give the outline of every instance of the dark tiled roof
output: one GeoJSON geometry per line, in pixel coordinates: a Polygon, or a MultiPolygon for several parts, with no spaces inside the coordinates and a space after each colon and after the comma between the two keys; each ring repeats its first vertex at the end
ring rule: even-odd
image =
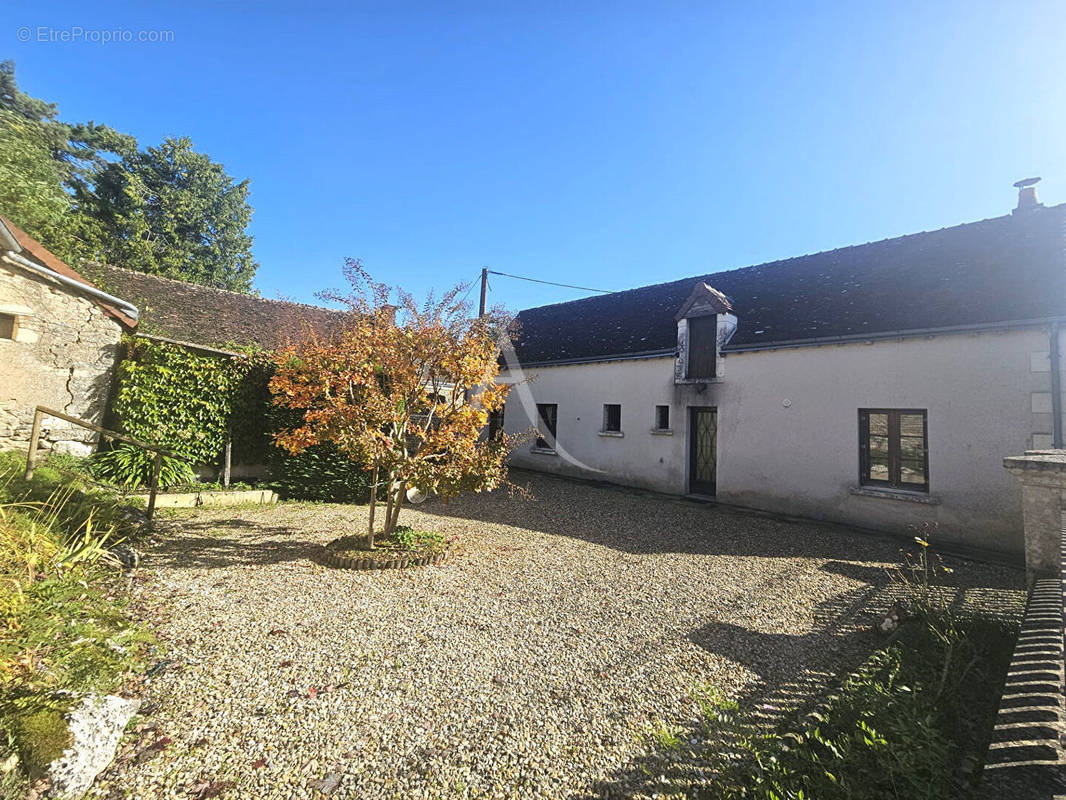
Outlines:
{"type": "Polygon", "coordinates": [[[883,335],[894,332],[991,324],[1066,316],[1066,208],[1065,204],[968,224],[609,294],[520,311],[516,350],[521,362],[528,364],[670,352],[676,347],[675,315],[700,280],[729,296],[739,327],[726,350],[812,340],[883,335]]]}
{"type": "Polygon", "coordinates": [[[85,268],[111,291],[137,306],[141,312],[139,332],[214,347],[257,345],[270,349],[286,344],[302,335],[308,325],[318,333],[325,334],[340,327],[344,319],[343,312],[315,306],[262,298],[104,265],[95,265],[85,268]]]}

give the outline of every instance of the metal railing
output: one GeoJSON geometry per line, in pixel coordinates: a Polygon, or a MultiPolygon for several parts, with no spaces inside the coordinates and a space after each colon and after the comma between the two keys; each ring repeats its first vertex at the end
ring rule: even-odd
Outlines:
{"type": "Polygon", "coordinates": [[[132,438],[44,406],[36,406],[30,437],[30,443],[25,474],[25,479],[30,480],[34,474],[42,419],[45,415],[57,418],[107,437],[138,447],[154,454],[150,485],[150,491],[146,515],[149,520],[154,515],[162,457],[166,456],[188,462],[187,458],[160,447],[144,443],[132,438]]]}

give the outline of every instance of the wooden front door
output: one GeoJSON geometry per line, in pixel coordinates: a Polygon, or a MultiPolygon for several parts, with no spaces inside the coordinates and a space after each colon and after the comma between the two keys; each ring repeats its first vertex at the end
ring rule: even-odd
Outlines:
{"type": "Polygon", "coordinates": [[[716,449],[717,427],[717,409],[713,407],[690,407],[689,430],[689,493],[712,496],[716,494],[716,449]]]}

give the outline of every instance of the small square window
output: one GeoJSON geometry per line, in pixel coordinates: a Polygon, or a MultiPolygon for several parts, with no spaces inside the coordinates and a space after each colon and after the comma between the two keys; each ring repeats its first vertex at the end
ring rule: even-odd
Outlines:
{"type": "Polygon", "coordinates": [[[657,405],[655,408],[655,430],[669,430],[670,426],[670,407],[667,405],[657,405]]]}
{"type": "Polygon", "coordinates": [[[621,432],[621,404],[604,404],[603,409],[603,432],[621,432]]]}
{"type": "Polygon", "coordinates": [[[12,314],[0,314],[0,339],[16,340],[18,332],[18,317],[12,314]]]}

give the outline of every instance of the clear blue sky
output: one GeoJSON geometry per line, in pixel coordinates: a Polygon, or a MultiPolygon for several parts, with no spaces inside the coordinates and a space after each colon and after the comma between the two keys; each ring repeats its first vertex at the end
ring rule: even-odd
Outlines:
{"type": "MultiPolygon", "coordinates": [[[[311,302],[315,291],[339,285],[344,256],[361,257],[375,277],[421,293],[475,277],[481,266],[606,289],[620,289],[1008,213],[1016,198],[1013,180],[1039,174],[1044,203],[1066,201],[1066,2],[961,2],[463,2],[61,2],[9,0],[5,5],[2,56],[15,58],[23,90],[59,104],[62,119],[102,121],[154,145],[166,135],[185,135],[239,179],[250,178],[259,291],[311,302]],[[18,27],[72,29],[173,30],[173,42],[155,44],[18,42],[18,27]]],[[[581,296],[574,291],[494,279],[492,299],[514,309],[581,296]]]]}

